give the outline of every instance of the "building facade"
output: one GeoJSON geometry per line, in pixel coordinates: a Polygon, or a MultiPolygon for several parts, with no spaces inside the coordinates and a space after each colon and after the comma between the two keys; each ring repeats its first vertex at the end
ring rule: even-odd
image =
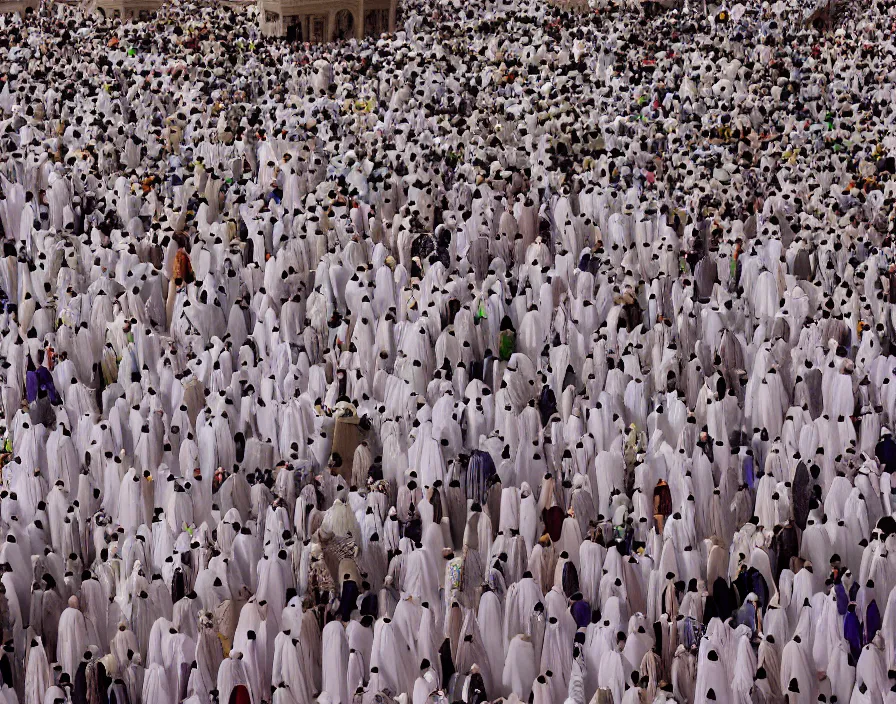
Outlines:
{"type": "Polygon", "coordinates": [[[38,10],[40,5],[40,0],[0,0],[0,14],[17,13],[24,17],[29,12],[38,10]]]}
{"type": "Polygon", "coordinates": [[[268,36],[281,36],[294,41],[325,42],[372,36],[395,30],[396,0],[259,0],[259,15],[262,31],[268,36]]]}
{"type": "Polygon", "coordinates": [[[91,8],[109,18],[118,18],[125,20],[148,19],[163,5],[163,0],[94,0],[90,4],[91,8]]]}
{"type": "MultiPolygon", "coordinates": [[[[259,20],[264,35],[284,37],[293,41],[317,43],[375,36],[395,30],[397,0],[258,0],[259,20]]],[[[147,19],[163,5],[164,0],[88,0],[84,6],[107,17],[125,20],[147,19]]],[[[23,16],[29,12],[39,10],[41,0],[0,0],[0,13],[18,13],[23,16]]]]}

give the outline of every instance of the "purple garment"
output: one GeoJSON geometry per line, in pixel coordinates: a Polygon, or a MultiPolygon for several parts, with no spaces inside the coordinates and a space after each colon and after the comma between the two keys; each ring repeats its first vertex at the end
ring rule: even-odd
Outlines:
{"type": "Polygon", "coordinates": [[[585,628],[590,624],[591,618],[591,608],[587,601],[581,600],[575,602],[570,606],[570,611],[575,621],[578,628],[585,628]]]}
{"type": "Polygon", "coordinates": [[[29,404],[34,402],[37,399],[40,392],[45,392],[54,405],[60,404],[60,398],[56,390],[51,373],[45,367],[41,366],[35,370],[26,372],[26,399],[29,404]]]}
{"type": "Polygon", "coordinates": [[[26,400],[29,404],[34,402],[37,398],[39,384],[36,371],[28,371],[26,374],[26,400]]]}
{"type": "Polygon", "coordinates": [[[838,615],[843,616],[847,613],[849,601],[849,598],[842,583],[838,582],[834,587],[837,605],[838,615]]]}
{"type": "Polygon", "coordinates": [[[865,642],[866,644],[871,642],[881,627],[881,616],[875,600],[872,600],[866,609],[865,622],[864,626],[865,630],[865,642]]]}
{"type": "Polygon", "coordinates": [[[62,402],[56,390],[52,375],[46,367],[41,366],[36,370],[36,374],[38,382],[38,390],[46,392],[52,404],[57,405],[62,402]]]}
{"type": "Polygon", "coordinates": [[[467,498],[479,504],[486,504],[489,479],[497,473],[494,462],[490,454],[484,451],[474,450],[471,454],[466,472],[463,477],[463,486],[467,498]]]}
{"type": "Polygon", "coordinates": [[[751,490],[755,488],[754,465],[752,456],[746,456],[743,463],[743,474],[745,483],[751,490]]]}
{"type": "Polygon", "coordinates": [[[854,612],[851,611],[846,614],[844,621],[844,635],[850,646],[850,651],[854,661],[858,662],[862,647],[862,628],[858,618],[854,612]]]}
{"type": "Polygon", "coordinates": [[[684,620],[683,638],[685,647],[688,649],[698,645],[703,635],[703,625],[691,616],[687,616],[684,620]]]}
{"type": "Polygon", "coordinates": [[[757,624],[756,613],[756,609],[753,604],[749,602],[745,602],[737,611],[735,614],[735,618],[738,625],[745,625],[749,627],[753,633],[755,633],[757,624]]]}
{"type": "Polygon", "coordinates": [[[747,575],[751,582],[752,590],[758,597],[759,607],[763,608],[768,604],[769,598],[769,589],[764,577],[759,571],[753,568],[747,570],[747,575]]]}

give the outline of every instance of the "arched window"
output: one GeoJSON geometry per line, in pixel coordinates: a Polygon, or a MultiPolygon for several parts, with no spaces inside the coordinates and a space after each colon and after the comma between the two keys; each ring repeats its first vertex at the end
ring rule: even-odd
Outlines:
{"type": "Polygon", "coordinates": [[[335,41],[350,39],[354,36],[354,17],[351,11],[343,9],[337,12],[332,30],[333,34],[332,39],[335,41]]]}

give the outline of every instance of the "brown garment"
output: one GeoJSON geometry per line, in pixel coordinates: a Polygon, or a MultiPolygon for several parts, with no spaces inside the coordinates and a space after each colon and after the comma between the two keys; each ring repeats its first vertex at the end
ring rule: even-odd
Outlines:
{"type": "Polygon", "coordinates": [[[341,476],[347,484],[351,484],[353,463],[355,451],[362,440],[361,430],[358,416],[345,416],[336,419],[330,466],[330,474],[341,476]],[[340,462],[336,467],[333,461],[338,454],[340,462]]]}
{"type": "Polygon", "coordinates": [[[194,274],[191,263],[190,258],[185,249],[181,248],[176,252],[173,268],[173,277],[175,281],[179,280],[185,283],[192,283],[194,280],[194,274]]]}
{"type": "Polygon", "coordinates": [[[656,485],[654,492],[654,513],[666,516],[670,515],[673,511],[672,501],[670,488],[666,483],[662,481],[656,485]]]}

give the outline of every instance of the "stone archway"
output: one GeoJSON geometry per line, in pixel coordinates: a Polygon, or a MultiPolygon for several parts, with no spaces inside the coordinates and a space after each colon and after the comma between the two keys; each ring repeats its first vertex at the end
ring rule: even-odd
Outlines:
{"type": "Polygon", "coordinates": [[[354,26],[355,20],[354,15],[349,9],[341,9],[336,14],[333,21],[332,34],[331,39],[334,41],[346,40],[352,38],[355,30],[354,26]]]}
{"type": "Polygon", "coordinates": [[[372,9],[365,12],[365,16],[364,35],[376,37],[389,30],[389,9],[372,9]]]}

